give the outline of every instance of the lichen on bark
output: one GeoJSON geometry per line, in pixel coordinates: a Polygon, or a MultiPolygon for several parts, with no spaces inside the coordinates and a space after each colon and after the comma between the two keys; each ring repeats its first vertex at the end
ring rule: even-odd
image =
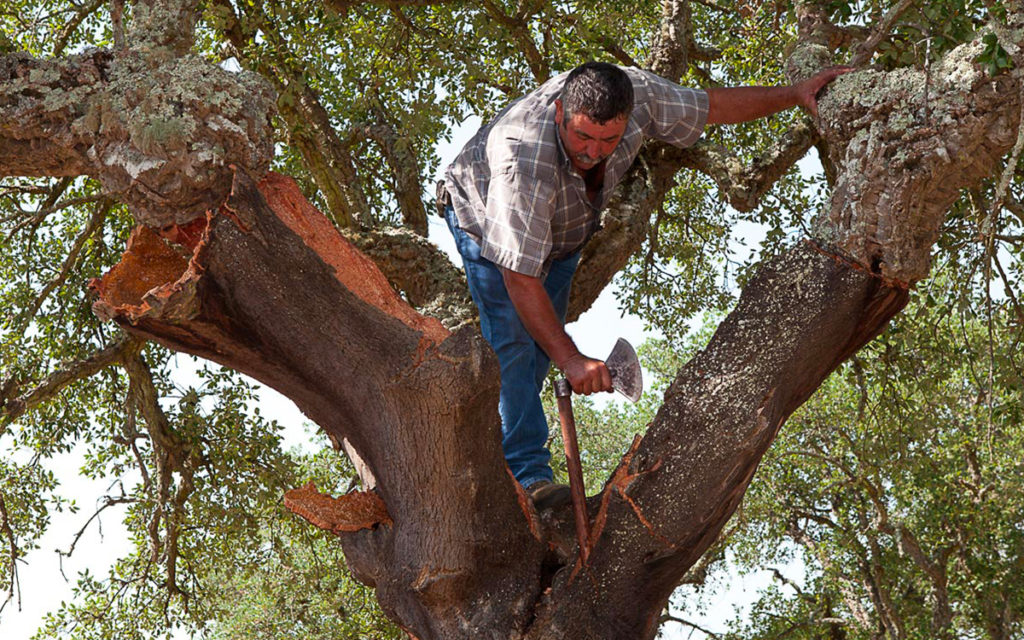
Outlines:
{"type": "Polygon", "coordinates": [[[1020,83],[1017,71],[991,79],[975,61],[982,47],[980,40],[957,47],[928,69],[902,69],[890,72],[867,70],[839,77],[820,102],[820,132],[829,145],[830,160],[838,169],[838,181],[827,206],[814,222],[813,237],[865,267],[889,279],[911,284],[928,274],[931,247],[936,243],[944,216],[961,189],[982,179],[998,157],[1006,153],[1015,139],[1019,117],[1019,91],[1010,88],[1020,83]]]}
{"type": "Polygon", "coordinates": [[[91,175],[128,204],[139,222],[155,227],[188,221],[221,204],[229,192],[234,166],[259,178],[268,170],[273,150],[274,95],[266,81],[251,72],[231,73],[191,55],[168,59],[131,50],[113,52],[94,50],[61,60],[38,60],[23,52],[0,58],[0,138],[0,175],[91,175]]]}

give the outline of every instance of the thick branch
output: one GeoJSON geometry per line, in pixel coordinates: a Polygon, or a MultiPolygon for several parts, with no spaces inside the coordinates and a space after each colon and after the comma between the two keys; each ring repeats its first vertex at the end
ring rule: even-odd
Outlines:
{"type": "Polygon", "coordinates": [[[603,609],[619,611],[612,632],[603,637],[652,637],[659,612],[684,572],[707,550],[739,503],[757,465],[785,418],[805,401],[835,367],[881,331],[906,302],[908,293],[805,244],[765,264],[746,288],[737,307],[721,325],[708,347],[682,369],[665,396],[665,401],[628,468],[628,476],[605,487],[611,495],[602,536],[591,553],[591,579],[569,580],[568,574],[556,577],[552,601],[558,604],[542,615],[547,623],[566,624],[571,637],[603,609]],[[629,606],[616,607],[616,598],[629,599],[629,606]],[[599,596],[590,585],[601,584],[599,596]],[[623,610],[638,612],[623,617],[623,610]]]}
{"type": "Polygon", "coordinates": [[[840,172],[830,205],[816,223],[814,234],[864,266],[888,277],[912,283],[928,273],[931,252],[947,210],[963,188],[977,184],[990,173],[1017,138],[1020,115],[1021,70],[991,78],[974,61],[984,45],[980,39],[952,50],[927,73],[911,69],[889,74],[868,70],[838,77],[821,101],[821,134],[828,143],[831,160],[840,172]]]}
{"type": "Polygon", "coordinates": [[[0,399],[0,425],[3,429],[27,411],[43,402],[52,398],[70,383],[90,377],[104,368],[119,361],[128,353],[138,348],[139,342],[131,336],[123,335],[109,345],[80,361],[66,365],[48,376],[39,384],[28,392],[16,397],[18,386],[14,380],[5,381],[3,396],[0,399]]]}
{"type": "Polygon", "coordinates": [[[839,31],[828,19],[828,3],[821,0],[803,0],[796,3],[795,9],[798,26],[797,43],[786,64],[786,73],[788,81],[795,83],[810,77],[820,70],[831,65],[833,58],[832,53],[838,43],[836,36],[839,31]]]}
{"type": "Polygon", "coordinates": [[[689,0],[662,0],[662,15],[658,32],[655,37],[647,64],[648,68],[658,75],[677,82],[686,71],[689,63],[688,57],[692,47],[691,13],[689,0]]]}
{"type": "Polygon", "coordinates": [[[211,214],[198,239],[193,229],[176,229],[174,236],[194,249],[188,261],[150,232],[137,230],[120,266],[95,285],[101,296],[94,308],[102,317],[115,319],[132,332],[242,371],[281,391],[337,441],[347,440],[371,469],[394,525],[346,534],[342,539],[353,572],[376,587],[382,601],[390,603],[396,616],[420,637],[453,633],[486,610],[495,590],[512,589],[523,596],[516,604],[497,613],[496,626],[523,628],[539,593],[542,546],[529,531],[528,520],[504,466],[499,434],[496,362],[475,329],[451,335],[437,322],[417,314],[395,295],[385,278],[303,199],[294,182],[272,174],[258,188],[239,173],[229,200],[217,214],[211,214]]]}
{"type": "Polygon", "coordinates": [[[0,175],[61,176],[92,175],[130,206],[137,218],[155,226],[187,221],[220,203],[230,188],[233,165],[262,176],[273,152],[270,119],[274,113],[272,93],[263,80],[250,73],[233,74],[193,57],[175,58],[157,65],[134,50],[115,55],[103,50],[55,61],[40,61],[21,53],[0,58],[0,103],[7,105],[0,112],[0,175]]]}

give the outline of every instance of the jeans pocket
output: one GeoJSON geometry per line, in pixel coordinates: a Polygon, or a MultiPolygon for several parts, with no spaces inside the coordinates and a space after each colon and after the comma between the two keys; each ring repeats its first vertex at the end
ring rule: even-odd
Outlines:
{"type": "Polygon", "coordinates": [[[453,208],[449,205],[445,210],[445,219],[454,238],[456,243],[456,247],[462,257],[466,260],[476,262],[481,259],[481,250],[479,244],[468,234],[459,227],[453,208]]]}

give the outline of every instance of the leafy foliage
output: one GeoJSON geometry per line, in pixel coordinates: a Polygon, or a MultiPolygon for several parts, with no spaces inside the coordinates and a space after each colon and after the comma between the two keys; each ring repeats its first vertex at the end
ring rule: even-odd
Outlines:
{"type": "Polygon", "coordinates": [[[816,638],[831,633],[847,638],[969,638],[1014,637],[1020,633],[1024,591],[1017,577],[1024,561],[1024,503],[1020,498],[1024,479],[1021,401],[1024,379],[1019,320],[1008,300],[988,314],[950,309],[959,285],[948,271],[916,295],[911,307],[888,331],[837,372],[789,422],[762,465],[741,507],[740,527],[727,542],[728,552],[742,571],[776,566],[775,579],[753,605],[749,615],[732,620],[726,638],[816,638]]]}

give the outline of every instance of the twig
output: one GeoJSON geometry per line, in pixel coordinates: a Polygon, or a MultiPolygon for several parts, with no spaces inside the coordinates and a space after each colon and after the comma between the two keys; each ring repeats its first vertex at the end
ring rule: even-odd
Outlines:
{"type": "Polygon", "coordinates": [[[916,0],[901,0],[883,19],[869,38],[863,42],[850,62],[851,66],[858,67],[863,66],[871,57],[883,39],[889,36],[895,22],[916,0]]]}
{"type": "Polygon", "coordinates": [[[18,610],[21,611],[21,600],[20,581],[18,575],[17,562],[19,553],[15,537],[11,526],[4,496],[0,492],[0,531],[8,538],[8,551],[11,567],[11,573],[7,597],[0,606],[1,613],[8,603],[17,595],[18,610]]]}
{"type": "MultiPolygon", "coordinates": [[[[80,539],[93,521],[98,518],[101,513],[108,508],[119,504],[136,503],[138,499],[129,497],[125,494],[122,486],[122,495],[118,497],[108,496],[104,496],[102,505],[93,513],[74,536],[70,545],[66,551],[58,550],[58,553],[62,558],[69,557],[73,554],[80,539]]],[[[63,575],[63,567],[61,571],[63,575]]]]}
{"type": "Polygon", "coordinates": [[[20,322],[20,327],[23,331],[36,315],[44,302],[52,292],[63,285],[77,261],[80,253],[88,240],[96,231],[101,229],[107,213],[113,205],[113,200],[103,200],[96,208],[85,228],[76,239],[57,276],[52,279],[43,289],[30,306],[24,313],[20,322]]]}
{"type": "Polygon", "coordinates": [[[699,625],[698,624],[671,614],[666,611],[659,619],[660,623],[669,622],[675,622],[692,628],[703,633],[707,636],[714,639],[720,638],[721,636],[699,625]]]}

